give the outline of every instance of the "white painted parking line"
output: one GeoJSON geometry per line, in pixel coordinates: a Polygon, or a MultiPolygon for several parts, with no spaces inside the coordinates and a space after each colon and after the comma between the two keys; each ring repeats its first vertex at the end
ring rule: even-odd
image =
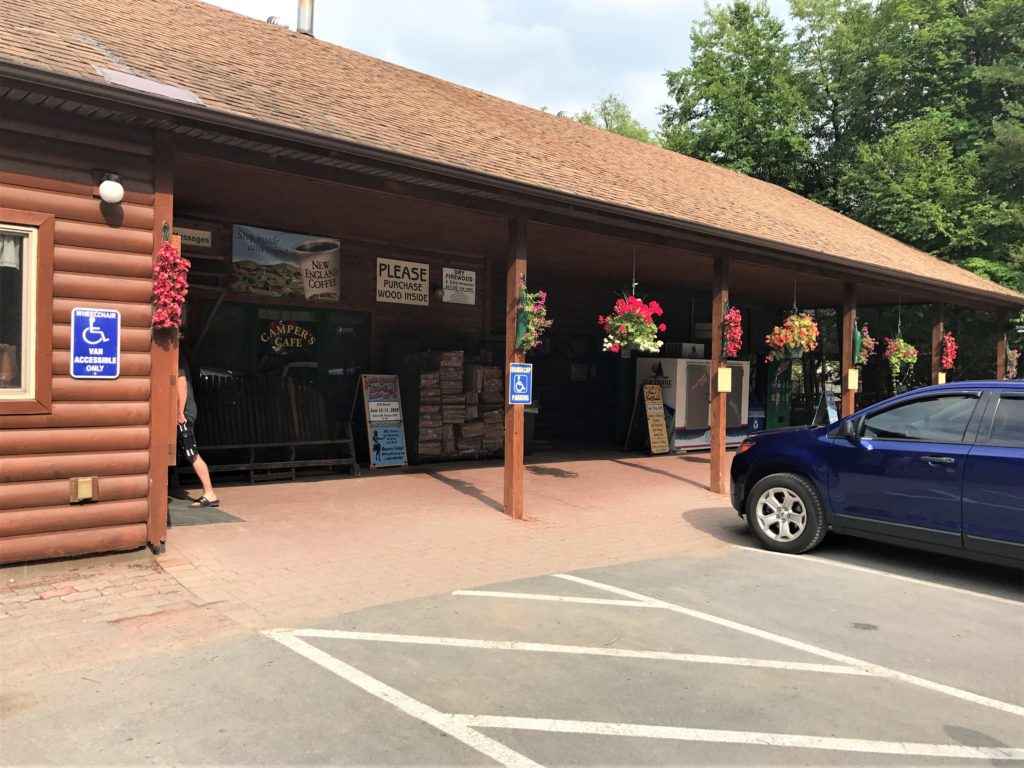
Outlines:
{"type": "Polygon", "coordinates": [[[905,582],[917,585],[960,594],[973,598],[979,598],[1012,606],[1019,609],[1024,605],[1024,581],[1021,587],[1022,599],[1012,599],[943,584],[936,583],[899,574],[895,574],[834,560],[818,555],[806,555],[798,557],[782,553],[774,552],[756,547],[747,547],[739,545],[730,545],[738,550],[781,558],[788,558],[791,562],[810,563],[834,567],[905,582]]]}
{"type": "Polygon", "coordinates": [[[799,735],[635,724],[479,715],[455,715],[454,719],[474,728],[525,730],[553,733],[612,736],[713,743],[720,743],[893,755],[912,757],[946,758],[976,760],[1024,760],[1024,748],[1002,747],[984,747],[906,742],[895,742],[799,735]]]}
{"type": "Polygon", "coordinates": [[[481,640],[465,638],[411,635],[338,630],[303,629],[291,631],[293,635],[300,637],[334,639],[494,650],[520,651],[665,661],[764,668],[770,669],[848,675],[874,676],[873,672],[847,665],[832,665],[774,660],[641,650],[510,641],[481,640]]]}
{"type": "Polygon", "coordinates": [[[905,673],[751,626],[621,588],[569,574],[554,574],[558,578],[588,586],[635,601],[645,603],[772,642],[810,654],[870,671],[878,676],[896,680],[1024,718],[1024,707],[905,673]]]}
{"type": "Polygon", "coordinates": [[[544,601],[573,603],[648,608],[657,607],[647,602],[632,600],[623,600],[604,598],[593,598],[557,595],[479,590],[457,590],[451,593],[456,596],[494,597],[501,598],[544,601]]]}
{"type": "Polygon", "coordinates": [[[510,768],[540,768],[539,764],[474,729],[463,721],[441,712],[418,700],[393,688],[295,636],[291,630],[272,630],[263,633],[307,659],[325,668],[339,677],[397,708],[404,713],[425,723],[449,735],[475,750],[510,768]]]}
{"type": "Polygon", "coordinates": [[[404,713],[442,731],[482,754],[512,768],[538,768],[539,764],[482,733],[480,729],[520,730],[551,733],[591,735],[848,752],[914,757],[1001,761],[1024,760],[1024,748],[884,741],[834,737],[610,722],[444,713],[396,689],[306,642],[302,637],[361,640],[511,650],[530,650],[566,648],[565,653],[619,650],[614,649],[489,641],[334,630],[300,629],[265,631],[265,635],[404,713]]]}

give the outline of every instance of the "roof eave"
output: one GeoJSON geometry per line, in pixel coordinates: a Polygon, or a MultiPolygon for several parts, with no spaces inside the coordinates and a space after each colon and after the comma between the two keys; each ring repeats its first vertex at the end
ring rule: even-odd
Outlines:
{"type": "Polygon", "coordinates": [[[519,205],[530,208],[530,201],[539,199],[577,209],[582,205],[595,211],[692,235],[702,235],[826,264],[844,273],[862,274],[903,281],[919,288],[951,296],[956,292],[965,293],[977,303],[999,309],[1016,309],[1024,307],[1024,296],[1000,287],[998,292],[934,281],[905,273],[865,264],[855,264],[827,253],[703,224],[514,181],[506,178],[384,149],[219,111],[206,106],[172,100],[8,61],[0,60],[0,79],[9,79],[89,98],[97,99],[171,118],[181,118],[214,127],[258,135],[316,148],[329,152],[340,152],[371,161],[387,163],[426,173],[443,175],[455,180],[497,189],[520,197],[519,205]]]}

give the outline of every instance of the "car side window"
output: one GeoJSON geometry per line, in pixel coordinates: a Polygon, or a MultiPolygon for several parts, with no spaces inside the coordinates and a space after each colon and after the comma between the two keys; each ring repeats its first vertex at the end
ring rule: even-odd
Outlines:
{"type": "Polygon", "coordinates": [[[864,421],[862,435],[866,438],[909,440],[928,442],[957,443],[962,442],[972,415],[979,400],[974,395],[952,394],[914,400],[867,416],[864,421]]]}
{"type": "Polygon", "coordinates": [[[992,445],[1015,447],[1024,447],[1024,397],[1004,396],[997,401],[988,443],[992,445]]]}

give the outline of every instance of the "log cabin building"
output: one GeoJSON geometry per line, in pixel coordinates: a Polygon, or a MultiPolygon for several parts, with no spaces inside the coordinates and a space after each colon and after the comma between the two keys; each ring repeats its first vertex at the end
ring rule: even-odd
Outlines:
{"type": "MultiPolygon", "coordinates": [[[[343,460],[360,372],[400,374],[410,459],[432,458],[429,417],[416,425],[420,385],[431,387],[438,354],[451,353],[478,375],[522,358],[512,348],[519,280],[547,291],[555,327],[534,361],[539,435],[570,446],[619,444],[632,406],[636,362],[603,352],[597,320],[632,283],[665,306],[666,356],[710,358],[711,371],[720,366],[722,318],[729,300],[745,309],[747,339],[758,339],[791,304],[840,308],[844,339],[851,335],[858,299],[862,305],[951,304],[991,311],[1002,326],[1024,297],[872,230],[786,190],[671,152],[506,101],[193,0],[138,0],[126,6],[99,0],[39,0],[4,5],[0,18],[0,560],[7,563],[150,546],[159,551],[166,538],[168,468],[174,466],[174,388],[179,338],[152,328],[153,256],[168,226],[192,264],[183,332],[200,402],[200,444],[227,444],[225,466],[263,473],[343,460]],[[120,312],[119,367],[114,377],[73,376],[74,309],[120,312]],[[104,202],[99,187],[106,180],[120,186],[120,201],[104,202]],[[273,442],[273,460],[258,457],[253,446],[273,442]]],[[[481,435],[463,435],[467,455],[482,455],[496,423],[506,462],[506,511],[522,516],[522,408],[516,406],[481,424],[481,435]]],[[[711,489],[724,492],[727,399],[710,378],[711,489]]],[[[478,381],[459,404],[479,417],[488,404],[478,381]]],[[[853,366],[849,343],[839,345],[843,374],[853,366]]],[[[853,409],[854,391],[845,391],[843,412],[853,409]]],[[[1005,357],[1005,333],[998,333],[998,354],[1005,357]]]]}

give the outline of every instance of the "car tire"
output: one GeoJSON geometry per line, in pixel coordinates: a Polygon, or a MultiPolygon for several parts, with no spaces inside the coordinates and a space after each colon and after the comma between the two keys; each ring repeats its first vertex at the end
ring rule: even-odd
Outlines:
{"type": "Polygon", "coordinates": [[[780,473],[767,476],[756,483],[748,494],[746,506],[747,525],[765,549],[790,554],[800,554],[811,550],[820,544],[828,530],[822,501],[816,489],[805,477],[792,473],[780,473]]]}

